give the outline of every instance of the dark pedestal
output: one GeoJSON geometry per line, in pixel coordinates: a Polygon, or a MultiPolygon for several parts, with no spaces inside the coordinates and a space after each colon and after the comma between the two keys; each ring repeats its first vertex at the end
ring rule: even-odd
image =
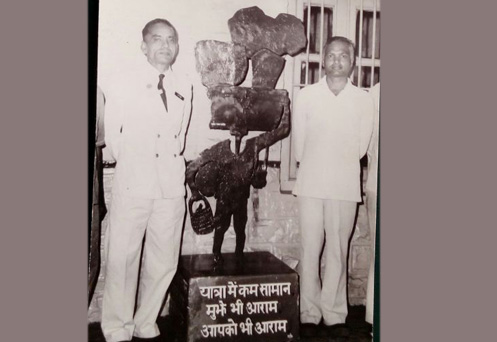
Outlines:
{"type": "Polygon", "coordinates": [[[198,341],[292,341],[298,337],[299,321],[299,295],[298,274],[285,264],[268,252],[245,253],[243,265],[237,264],[234,253],[223,254],[224,264],[220,267],[214,268],[212,254],[181,256],[179,267],[170,289],[170,314],[174,319],[181,334],[187,342],[198,341]]]}

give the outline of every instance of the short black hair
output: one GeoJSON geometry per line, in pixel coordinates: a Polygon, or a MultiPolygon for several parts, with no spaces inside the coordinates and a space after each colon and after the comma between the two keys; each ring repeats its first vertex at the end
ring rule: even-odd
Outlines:
{"type": "Polygon", "coordinates": [[[328,46],[332,44],[334,42],[341,42],[348,45],[352,56],[351,56],[353,60],[352,61],[353,66],[355,66],[355,50],[355,44],[349,39],[345,37],[341,36],[334,36],[329,38],[323,48],[323,53],[325,53],[328,46]]]}
{"type": "Polygon", "coordinates": [[[145,40],[145,36],[149,33],[151,27],[156,24],[163,24],[171,28],[174,32],[175,38],[176,38],[176,42],[179,40],[178,33],[176,29],[168,20],[161,18],[157,18],[155,19],[150,21],[146,24],[142,30],[142,36],[143,40],[145,40]]]}

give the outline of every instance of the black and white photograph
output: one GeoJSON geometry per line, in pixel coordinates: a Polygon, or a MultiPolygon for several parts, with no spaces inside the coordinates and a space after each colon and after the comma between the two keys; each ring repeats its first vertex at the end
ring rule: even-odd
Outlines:
{"type": "Polygon", "coordinates": [[[96,53],[95,80],[88,85],[95,99],[90,110],[89,151],[92,161],[89,174],[88,275],[88,342],[150,341],[157,342],[301,341],[305,342],[346,341],[355,342],[380,341],[379,274],[379,210],[380,72],[381,0],[95,0],[89,10],[98,33],[89,43],[96,53]]]}

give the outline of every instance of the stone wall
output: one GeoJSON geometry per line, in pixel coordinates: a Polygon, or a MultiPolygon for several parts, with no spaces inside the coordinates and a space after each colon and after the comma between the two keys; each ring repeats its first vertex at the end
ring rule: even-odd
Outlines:
{"type": "MultiPolygon", "coordinates": [[[[269,251],[295,270],[300,259],[299,250],[300,237],[296,197],[289,194],[281,194],[279,184],[279,168],[268,167],[267,186],[260,190],[252,189],[251,198],[248,205],[247,239],[245,247],[245,251],[269,251]]],[[[349,263],[349,302],[353,305],[365,305],[365,300],[370,253],[369,231],[365,206],[360,204],[358,218],[351,244],[349,263]]],[[[200,236],[195,234],[191,227],[189,217],[186,218],[181,254],[194,254],[211,253],[213,234],[200,236]]],[[[105,257],[102,250],[102,260],[99,278],[88,314],[89,322],[100,321],[103,287],[105,279],[105,257]]],[[[106,204],[110,205],[110,192],[113,174],[113,168],[106,168],[104,172],[104,184],[106,204]]],[[[234,231],[231,227],[226,234],[223,246],[223,252],[233,252],[235,247],[235,236],[234,231]]],[[[102,223],[102,242],[104,241],[107,224],[107,216],[102,223]]],[[[215,201],[211,201],[211,207],[215,209],[215,201]]]]}

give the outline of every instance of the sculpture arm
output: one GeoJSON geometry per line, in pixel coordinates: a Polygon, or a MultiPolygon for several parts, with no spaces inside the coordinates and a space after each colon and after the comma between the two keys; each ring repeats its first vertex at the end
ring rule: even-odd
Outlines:
{"type": "Polygon", "coordinates": [[[202,197],[196,185],[195,180],[196,175],[199,170],[204,163],[201,155],[200,157],[192,161],[191,161],[187,164],[186,173],[186,181],[191,191],[192,196],[191,197],[193,201],[196,201],[201,199],[202,197]]]}
{"type": "Polygon", "coordinates": [[[290,129],[290,118],[289,99],[284,103],[283,109],[284,108],[281,120],[277,128],[269,132],[264,133],[256,137],[256,148],[258,153],[263,149],[272,145],[278,141],[284,138],[289,135],[290,129]]]}

